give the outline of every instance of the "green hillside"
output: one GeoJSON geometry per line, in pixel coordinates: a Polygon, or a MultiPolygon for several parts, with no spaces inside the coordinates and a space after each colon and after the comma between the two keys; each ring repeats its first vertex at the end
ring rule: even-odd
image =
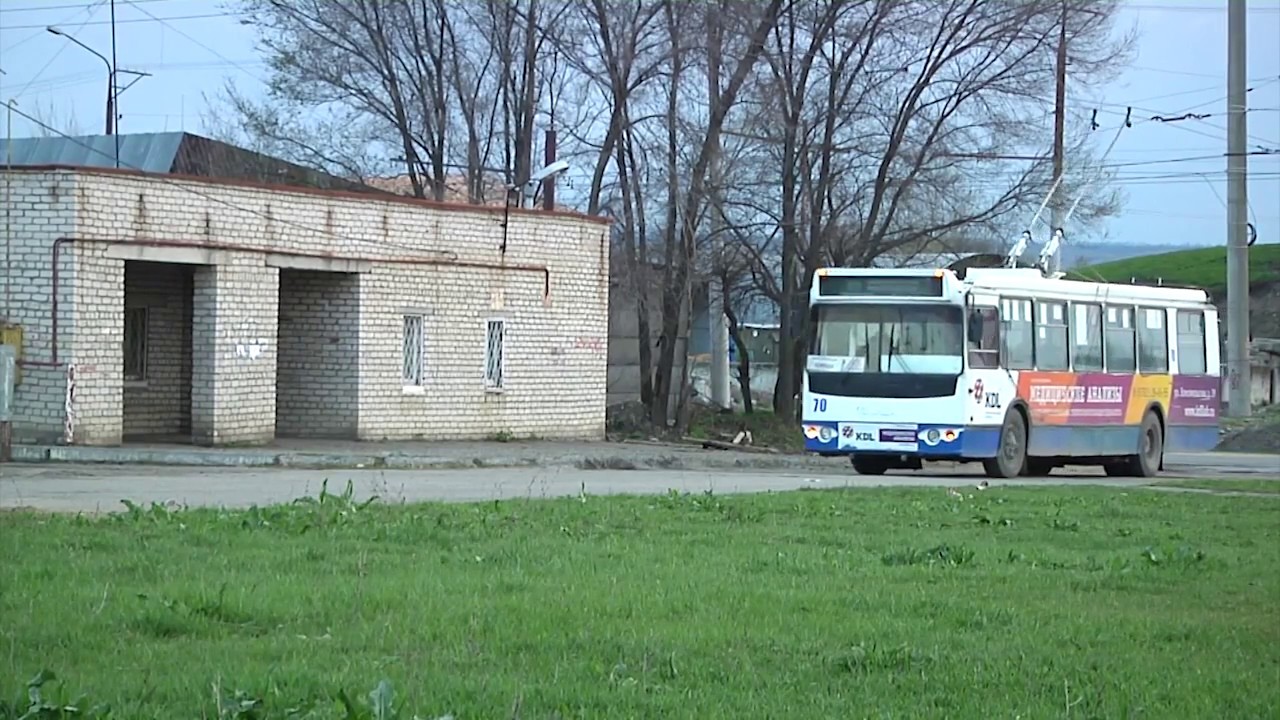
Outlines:
{"type": "MultiPolygon", "coordinates": [[[[1071,271],[1068,276],[1077,279],[1125,283],[1133,279],[1146,284],[1161,280],[1167,285],[1200,287],[1208,290],[1216,301],[1226,300],[1226,248],[1216,247],[1157,254],[1090,266],[1071,271]]],[[[1280,281],[1280,243],[1251,246],[1249,254],[1250,283],[1255,286],[1280,281]]]]}

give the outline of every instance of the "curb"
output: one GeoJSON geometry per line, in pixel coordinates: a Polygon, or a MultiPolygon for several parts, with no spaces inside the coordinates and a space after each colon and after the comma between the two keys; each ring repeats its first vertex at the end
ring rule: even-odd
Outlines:
{"type": "Polygon", "coordinates": [[[524,455],[494,455],[470,459],[401,453],[314,453],[290,451],[234,451],[168,450],[58,446],[15,445],[12,450],[13,463],[47,463],[195,467],[325,469],[459,470],[493,468],[530,468],[632,471],[659,470],[773,470],[799,472],[842,472],[848,466],[838,460],[808,456],[749,455],[717,451],[702,453],[675,453],[630,455],[623,449],[595,454],[569,454],[539,457],[524,455]]]}

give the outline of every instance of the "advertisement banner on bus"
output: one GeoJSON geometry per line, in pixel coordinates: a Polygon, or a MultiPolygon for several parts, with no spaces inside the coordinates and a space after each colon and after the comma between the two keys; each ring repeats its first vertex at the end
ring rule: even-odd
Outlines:
{"type": "Polygon", "coordinates": [[[1172,425],[1212,425],[1217,422],[1219,399],[1218,378],[1207,376],[1136,375],[1100,373],[1041,372],[1021,372],[1018,378],[1018,394],[1028,402],[1033,423],[1052,425],[1105,425],[1138,424],[1150,403],[1158,403],[1168,413],[1168,423],[1172,425]]]}

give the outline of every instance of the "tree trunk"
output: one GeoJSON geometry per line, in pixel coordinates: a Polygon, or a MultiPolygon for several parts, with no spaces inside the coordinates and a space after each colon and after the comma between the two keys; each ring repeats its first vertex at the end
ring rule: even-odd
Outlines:
{"type": "Polygon", "coordinates": [[[754,410],[750,379],[750,361],[747,347],[742,337],[738,317],[732,306],[729,280],[726,272],[721,283],[724,310],[728,325],[729,334],[735,345],[738,355],[738,380],[743,399],[744,413],[750,415],[754,410]]]}

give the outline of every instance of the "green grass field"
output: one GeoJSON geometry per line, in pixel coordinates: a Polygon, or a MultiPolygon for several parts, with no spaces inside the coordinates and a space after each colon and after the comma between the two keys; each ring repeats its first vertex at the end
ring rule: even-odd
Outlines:
{"type": "Polygon", "coordinates": [[[111,703],[116,718],[439,718],[768,717],[825,718],[1275,718],[1280,709],[1280,504],[1271,499],[1099,489],[1000,488],[954,497],[943,490],[828,490],[752,496],[679,495],[361,508],[342,498],[246,512],[136,510],[106,519],[9,513],[0,519],[0,698],[25,700],[27,679],[48,668],[63,684],[44,687],[45,696],[111,703]],[[396,693],[395,714],[341,711],[340,690],[360,705],[383,678],[396,693]]]}
{"type": "Polygon", "coordinates": [[[1220,492],[1240,492],[1274,494],[1280,494],[1280,479],[1238,478],[1225,478],[1221,479],[1199,480],[1185,479],[1161,481],[1155,484],[1162,486],[1210,490],[1220,492]]]}
{"type": "MultiPolygon", "coordinates": [[[[1205,288],[1217,300],[1225,299],[1226,277],[1226,249],[1221,247],[1215,247],[1151,255],[1090,266],[1070,273],[1072,278],[1121,283],[1127,283],[1134,278],[1142,282],[1155,282],[1162,279],[1164,283],[1177,286],[1191,286],[1205,288]]],[[[1249,250],[1250,280],[1253,285],[1280,281],[1280,244],[1258,244],[1249,250]]]]}

